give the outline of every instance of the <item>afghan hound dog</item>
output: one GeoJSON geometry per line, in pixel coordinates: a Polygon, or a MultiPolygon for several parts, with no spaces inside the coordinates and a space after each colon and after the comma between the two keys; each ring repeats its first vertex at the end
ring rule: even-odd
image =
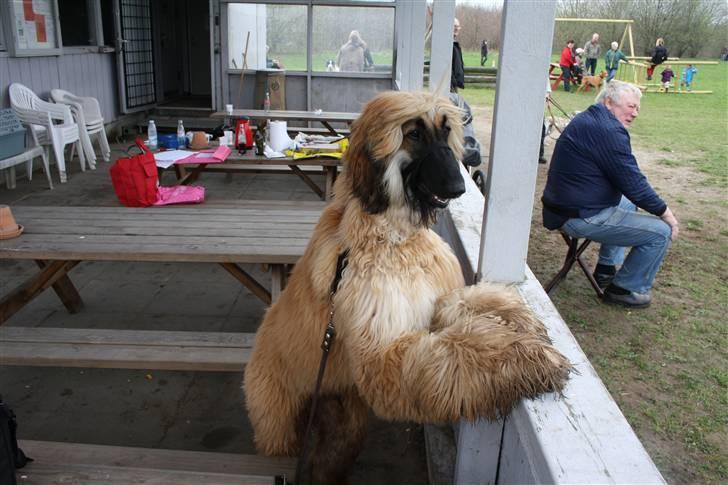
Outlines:
{"type": "Polygon", "coordinates": [[[437,423],[503,416],[522,398],[563,389],[571,364],[551,345],[545,330],[513,290],[498,286],[479,285],[466,287],[459,263],[449,246],[430,229],[437,212],[466,190],[458,159],[462,152],[462,112],[445,98],[424,93],[384,92],[371,100],[354,123],[342,173],[334,187],[334,197],[323,212],[305,252],[297,264],[281,297],[269,308],[258,331],[253,352],[245,372],[244,388],[247,408],[259,452],[268,455],[294,455],[300,452],[321,356],[321,342],[332,311],[336,334],[324,373],[306,477],[296,477],[296,483],[345,483],[347,468],[353,463],[365,440],[369,409],[382,419],[437,423]],[[337,265],[341,254],[348,253],[337,289],[332,291],[337,265]]]}

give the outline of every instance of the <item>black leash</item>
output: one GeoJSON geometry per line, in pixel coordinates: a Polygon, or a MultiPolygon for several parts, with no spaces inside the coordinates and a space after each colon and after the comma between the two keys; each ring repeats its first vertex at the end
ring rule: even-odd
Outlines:
{"type": "Polygon", "coordinates": [[[322,353],[316,382],[313,395],[307,426],[304,436],[302,449],[297,461],[295,480],[299,484],[303,472],[304,464],[310,451],[311,441],[311,435],[319,398],[321,385],[323,378],[329,353],[331,349],[336,333],[334,323],[333,298],[335,295],[341,280],[343,271],[347,267],[349,251],[348,249],[339,255],[337,261],[336,272],[330,289],[329,302],[329,318],[321,345],[322,353]]]}

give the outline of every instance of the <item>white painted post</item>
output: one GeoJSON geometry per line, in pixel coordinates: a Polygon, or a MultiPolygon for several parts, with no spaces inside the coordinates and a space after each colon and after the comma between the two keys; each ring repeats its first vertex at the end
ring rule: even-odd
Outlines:
{"type": "Polygon", "coordinates": [[[433,2],[433,25],[431,41],[431,52],[429,82],[429,88],[430,92],[438,92],[444,96],[449,92],[452,61],[453,23],[455,8],[455,1],[451,0],[449,1],[439,1],[433,2]]]}
{"type": "Polygon", "coordinates": [[[396,10],[397,25],[395,31],[397,38],[396,84],[399,90],[414,91],[421,90],[423,85],[424,53],[424,47],[426,4],[425,0],[398,0],[396,10]]]}
{"type": "Polygon", "coordinates": [[[534,193],[538,166],[537,162],[543,116],[545,89],[552,42],[556,1],[513,1],[507,0],[503,10],[500,47],[486,196],[479,264],[479,271],[483,280],[508,283],[524,280],[534,193]]]}

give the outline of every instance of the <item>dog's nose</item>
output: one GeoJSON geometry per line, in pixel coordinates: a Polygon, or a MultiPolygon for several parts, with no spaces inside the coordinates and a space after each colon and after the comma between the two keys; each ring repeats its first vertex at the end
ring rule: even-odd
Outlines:
{"type": "Polygon", "coordinates": [[[445,192],[443,196],[448,199],[453,199],[457,198],[462,195],[465,191],[465,184],[462,176],[458,173],[458,180],[450,180],[445,188],[445,192]]]}

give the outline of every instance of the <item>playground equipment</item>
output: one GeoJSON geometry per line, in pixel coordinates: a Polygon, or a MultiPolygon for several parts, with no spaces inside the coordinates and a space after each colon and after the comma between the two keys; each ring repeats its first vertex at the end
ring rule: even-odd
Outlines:
{"type": "MultiPolygon", "coordinates": [[[[670,65],[675,73],[673,85],[666,93],[673,94],[712,94],[713,90],[703,90],[697,89],[700,84],[700,79],[699,66],[710,65],[718,65],[717,61],[691,61],[681,60],[677,58],[669,58],[662,66],[670,65]],[[690,91],[680,86],[683,73],[688,65],[698,66],[698,73],[692,81],[692,85],[690,91]]],[[[619,70],[614,78],[635,84],[644,92],[661,92],[661,84],[659,80],[660,66],[657,67],[652,81],[647,81],[646,71],[649,66],[649,57],[645,57],[629,56],[631,63],[620,62],[619,70]]]]}

